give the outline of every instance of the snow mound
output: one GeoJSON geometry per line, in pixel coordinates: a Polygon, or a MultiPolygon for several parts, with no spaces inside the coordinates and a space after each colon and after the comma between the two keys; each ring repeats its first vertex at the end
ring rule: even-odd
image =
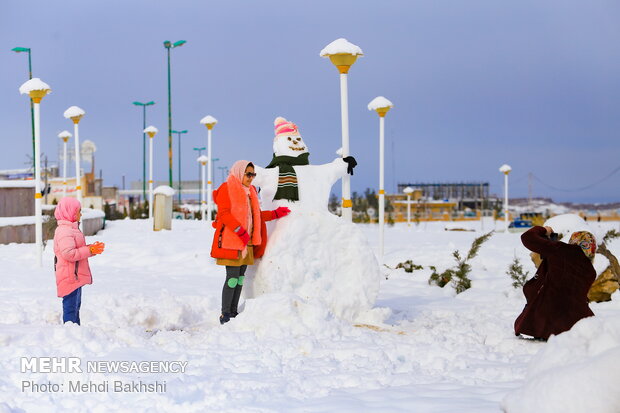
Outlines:
{"type": "Polygon", "coordinates": [[[552,217],[543,224],[545,226],[550,226],[554,231],[560,235],[560,240],[567,243],[571,234],[580,231],[587,231],[591,233],[595,236],[597,243],[601,242],[605,232],[599,228],[594,228],[588,225],[579,215],[573,214],[563,214],[552,217]]]}
{"type": "Polygon", "coordinates": [[[353,320],[373,307],[379,290],[380,274],[378,263],[365,237],[359,228],[327,212],[297,209],[290,215],[276,222],[276,228],[268,242],[264,257],[260,261],[254,274],[249,271],[245,291],[248,298],[256,297],[265,294],[278,292],[297,295],[305,300],[325,306],[336,316],[349,320],[353,320]]]}
{"type": "Polygon", "coordinates": [[[286,293],[272,293],[263,295],[254,299],[250,299],[245,302],[245,309],[235,318],[234,323],[229,324],[230,329],[240,332],[254,332],[258,338],[267,337],[289,337],[311,336],[315,337],[328,335],[336,337],[341,335],[341,330],[346,325],[341,321],[335,319],[328,309],[315,303],[307,301],[294,294],[286,293]]]}
{"type": "Polygon", "coordinates": [[[589,317],[580,321],[568,332],[552,337],[547,344],[532,360],[529,365],[527,382],[523,387],[507,395],[502,403],[505,412],[510,413],[531,412],[550,413],[554,412],[573,413],[587,412],[608,413],[620,412],[620,395],[617,391],[617,384],[620,380],[620,341],[620,320],[616,318],[589,317]]]}
{"type": "Polygon", "coordinates": [[[596,253],[593,261],[593,265],[595,269],[597,276],[601,274],[609,267],[610,263],[609,259],[603,255],[596,253]]]}

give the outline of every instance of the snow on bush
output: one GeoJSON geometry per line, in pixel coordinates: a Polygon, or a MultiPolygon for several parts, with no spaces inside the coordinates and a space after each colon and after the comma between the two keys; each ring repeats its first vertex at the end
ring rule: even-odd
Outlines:
{"type": "Polygon", "coordinates": [[[502,403],[504,411],[508,413],[534,412],[543,413],[580,413],[584,412],[611,413],[620,412],[620,394],[617,389],[620,378],[620,319],[609,317],[590,317],[580,321],[568,332],[556,336],[552,336],[547,344],[530,362],[524,386],[505,397],[502,403]]]}

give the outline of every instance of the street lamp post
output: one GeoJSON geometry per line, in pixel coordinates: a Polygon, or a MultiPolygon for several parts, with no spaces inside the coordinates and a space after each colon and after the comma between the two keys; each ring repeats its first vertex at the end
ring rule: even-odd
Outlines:
{"type": "MultiPolygon", "coordinates": [[[[32,136],[33,160],[34,163],[35,149],[35,143],[34,108],[33,101],[34,100],[30,99],[31,122],[32,136]]],[[[25,52],[29,54],[28,55],[29,79],[32,79],[32,74],[31,53],[31,49],[23,47],[16,47],[11,50],[17,53],[25,52]]],[[[36,168],[33,162],[33,169],[35,169],[32,174],[36,174],[36,168]]]]}
{"type": "Polygon", "coordinates": [[[498,168],[500,172],[504,174],[504,214],[505,228],[505,232],[508,232],[509,225],[508,214],[508,176],[512,169],[509,165],[505,164],[498,168]]]}
{"type": "Polygon", "coordinates": [[[211,160],[212,166],[211,164],[210,168],[212,175],[213,181],[212,185],[215,185],[215,173],[216,163],[221,159],[219,158],[212,158],[211,160]]]}
{"type": "Polygon", "coordinates": [[[226,181],[227,178],[226,178],[229,172],[228,167],[226,166],[218,166],[220,167],[216,167],[222,172],[222,183],[226,181]]]}
{"type": "Polygon", "coordinates": [[[67,144],[68,140],[72,137],[71,133],[65,130],[58,134],[58,137],[63,140],[63,197],[67,197],[67,144]]]}
{"type": "Polygon", "coordinates": [[[207,216],[205,212],[205,206],[206,202],[205,200],[206,196],[205,191],[206,191],[205,180],[205,172],[206,166],[209,160],[207,156],[201,155],[197,160],[201,166],[201,196],[202,194],[200,205],[200,209],[202,216],[202,220],[205,221],[207,220],[207,216]]]}
{"type": "MultiPolygon", "coordinates": [[[[198,157],[201,157],[202,155],[202,151],[206,150],[206,147],[194,147],[193,149],[194,151],[198,151],[198,157]]],[[[199,205],[202,205],[202,194],[200,190],[198,191],[199,195],[199,205]]],[[[199,166],[199,172],[198,177],[199,175],[199,180],[200,182],[201,170],[202,169],[200,163],[201,162],[197,162],[199,163],[198,168],[199,166]]]]}
{"type": "Polygon", "coordinates": [[[35,240],[38,256],[38,266],[42,267],[43,238],[42,231],[42,206],[41,183],[40,158],[40,102],[51,90],[49,86],[38,78],[34,78],[29,80],[20,86],[19,90],[21,94],[28,94],[34,104],[33,110],[35,122],[34,121],[35,141],[34,152],[35,174],[35,240]]]}
{"type": "Polygon", "coordinates": [[[159,130],[153,126],[148,126],[150,127],[145,128],[143,132],[149,136],[149,214],[148,216],[151,220],[153,212],[153,138],[159,130]]]}
{"type": "Polygon", "coordinates": [[[64,118],[73,120],[74,128],[74,134],[75,156],[76,180],[76,194],[78,201],[82,204],[83,200],[81,182],[80,152],[79,133],[79,123],[81,119],[85,114],[84,110],[76,106],[72,106],[64,112],[64,118]]]}
{"type": "Polygon", "coordinates": [[[206,126],[208,130],[207,153],[208,160],[209,166],[208,164],[207,197],[207,221],[211,222],[212,208],[212,168],[212,128],[216,125],[218,121],[213,117],[209,115],[201,119],[200,123],[206,126]]]}
{"type": "Polygon", "coordinates": [[[172,148],[173,143],[172,140],[172,116],[171,93],[171,72],[170,53],[171,49],[184,45],[187,42],[184,40],[180,40],[176,42],[172,43],[166,39],[163,43],[167,51],[168,84],[168,147],[169,169],[169,186],[172,187],[173,185],[173,178],[172,165],[173,167],[172,148]]]}
{"type": "Polygon", "coordinates": [[[403,191],[407,196],[407,221],[409,228],[411,225],[410,223],[411,219],[411,207],[410,209],[411,203],[411,194],[414,190],[410,187],[406,187],[403,191]]]}
{"type": "MultiPolygon", "coordinates": [[[[147,134],[143,133],[143,174],[142,178],[143,188],[143,198],[146,202],[146,135],[147,134]]],[[[146,127],[146,107],[156,104],[154,101],[146,102],[146,103],[135,101],[132,103],[137,106],[141,106],[143,109],[143,127],[142,125],[143,131],[146,127]]]]}
{"type": "MultiPolygon", "coordinates": [[[[349,144],[348,94],[347,78],[349,69],[355,62],[358,57],[363,55],[362,49],[343,38],[340,38],[329,44],[320,52],[320,56],[325,57],[329,57],[331,61],[337,68],[340,74],[341,105],[342,141],[342,158],[346,157],[350,155],[349,144]]],[[[352,221],[352,206],[350,184],[350,176],[346,175],[342,180],[342,217],[348,221],[352,221]]]]}
{"type": "Polygon", "coordinates": [[[178,168],[179,166],[178,175],[178,200],[179,206],[181,203],[181,192],[182,188],[181,177],[181,135],[184,134],[188,133],[187,129],[182,131],[172,130],[172,134],[173,133],[177,134],[178,138],[178,168]]]}
{"type": "Polygon", "coordinates": [[[380,125],[379,154],[380,160],[379,183],[379,236],[380,240],[379,245],[380,264],[383,264],[384,248],[384,231],[385,221],[384,223],[385,203],[384,176],[384,141],[385,115],[393,106],[392,102],[382,96],[379,96],[372,100],[368,105],[368,109],[376,111],[379,115],[380,125]]]}

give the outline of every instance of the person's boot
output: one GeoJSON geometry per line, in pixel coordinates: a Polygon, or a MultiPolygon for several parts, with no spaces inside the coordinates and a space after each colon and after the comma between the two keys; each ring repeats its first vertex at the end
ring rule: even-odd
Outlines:
{"type": "Polygon", "coordinates": [[[239,276],[239,282],[237,286],[235,288],[231,305],[231,318],[235,318],[238,314],[238,305],[240,297],[242,290],[244,278],[242,275],[240,278],[239,276]]]}
{"type": "Polygon", "coordinates": [[[229,321],[230,321],[231,315],[230,313],[226,313],[226,312],[221,314],[219,319],[221,326],[229,321]]]}

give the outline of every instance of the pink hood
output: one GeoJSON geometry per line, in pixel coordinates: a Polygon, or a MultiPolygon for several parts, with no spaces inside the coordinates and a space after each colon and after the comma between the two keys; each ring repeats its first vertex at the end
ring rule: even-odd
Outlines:
{"type": "Polygon", "coordinates": [[[58,221],[64,220],[62,221],[76,222],[76,218],[77,212],[81,209],[81,205],[79,201],[75,198],[69,197],[63,197],[58,204],[55,209],[55,216],[58,221]]]}

